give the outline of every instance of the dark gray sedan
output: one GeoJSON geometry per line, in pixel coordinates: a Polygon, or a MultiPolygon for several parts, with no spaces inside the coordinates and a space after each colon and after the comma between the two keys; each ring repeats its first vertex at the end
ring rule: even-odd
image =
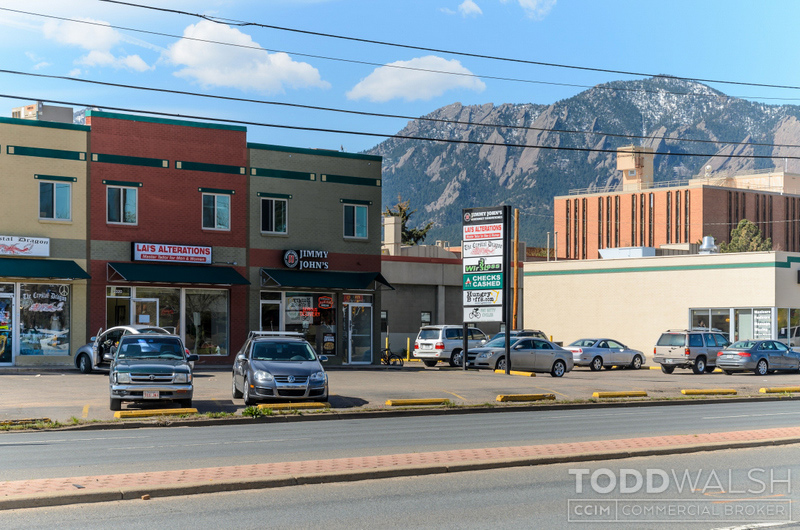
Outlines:
{"type": "Polygon", "coordinates": [[[800,371],[800,352],[794,351],[781,342],[774,340],[741,340],[732,344],[717,353],[716,366],[729,375],[735,372],[753,371],[758,375],[764,375],[778,370],[789,371],[800,371]]]}
{"type": "Polygon", "coordinates": [[[640,351],[629,348],[620,342],[610,338],[587,338],[577,340],[564,348],[573,352],[573,358],[575,366],[588,366],[594,371],[600,370],[604,367],[609,368],[614,366],[629,367],[635,369],[641,368],[644,360],[644,354],[640,351]]]}
{"type": "Polygon", "coordinates": [[[328,359],[324,356],[318,357],[312,346],[299,334],[274,334],[253,332],[235,358],[232,374],[232,395],[234,399],[244,399],[245,406],[252,406],[260,401],[273,400],[283,401],[311,399],[317,401],[328,401],[328,378],[320,362],[328,359]]]}

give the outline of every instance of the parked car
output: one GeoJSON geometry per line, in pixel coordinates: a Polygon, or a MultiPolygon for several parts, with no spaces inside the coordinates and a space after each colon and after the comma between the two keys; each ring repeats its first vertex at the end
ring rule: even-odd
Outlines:
{"type": "Polygon", "coordinates": [[[800,371],[800,353],[789,348],[782,342],[775,340],[742,340],[734,343],[717,353],[716,365],[729,375],[735,372],[752,371],[762,376],[774,371],[782,370],[789,371],[800,371]]]}
{"type": "Polygon", "coordinates": [[[179,336],[151,333],[136,333],[121,337],[110,367],[109,379],[110,397],[110,410],[119,411],[123,402],[173,401],[185,408],[191,408],[193,393],[193,374],[190,362],[197,360],[198,356],[194,354],[188,354],[179,336]]]}
{"type": "MultiPolygon", "coordinates": [[[[450,366],[462,366],[463,336],[463,327],[459,325],[432,325],[420,328],[414,346],[413,356],[422,360],[425,365],[429,367],[435,366],[439,360],[449,361],[450,366]]],[[[483,345],[488,338],[479,328],[469,327],[468,348],[472,349],[483,345]]]]}
{"type": "Polygon", "coordinates": [[[96,336],[90,337],[90,342],[80,347],[75,354],[75,367],[83,373],[90,373],[94,370],[106,371],[110,369],[116,347],[122,336],[130,334],[155,333],[160,334],[171,334],[168,330],[160,327],[139,325],[122,325],[112,327],[104,331],[100,328],[96,336]]]}
{"type": "Polygon", "coordinates": [[[235,358],[232,370],[232,398],[243,399],[246,406],[251,406],[265,400],[289,400],[312,399],[316,401],[327,401],[329,397],[328,378],[321,363],[327,361],[327,356],[318,356],[311,344],[306,341],[301,333],[283,332],[251,332],[249,336],[235,358]]]}
{"type": "MultiPolygon", "coordinates": [[[[574,365],[572,353],[550,341],[532,337],[521,337],[513,340],[510,346],[511,360],[511,368],[515,370],[549,373],[554,377],[561,377],[567,372],[571,371],[574,365]]],[[[469,365],[478,368],[486,368],[498,370],[506,370],[505,342],[503,337],[492,341],[484,347],[476,349],[474,361],[469,365]]]]}
{"type": "Polygon", "coordinates": [[[730,342],[723,333],[714,331],[693,329],[689,330],[669,330],[661,335],[654,349],[654,356],[653,361],[661,365],[662,373],[671,374],[677,368],[691,368],[695,374],[707,373],[713,372],[716,366],[717,354],[719,350],[728,346],[730,342]]]}
{"type": "Polygon", "coordinates": [[[640,369],[644,361],[644,354],[640,351],[632,349],[613,339],[605,338],[584,338],[573,342],[564,348],[573,352],[573,358],[575,366],[588,366],[594,371],[599,371],[604,367],[609,369],[615,366],[628,367],[635,369],[640,369]]]}
{"type": "MultiPolygon", "coordinates": [[[[510,336],[512,339],[525,336],[528,337],[535,337],[543,339],[548,341],[548,336],[543,332],[539,330],[524,329],[522,330],[513,330],[510,332],[510,336]]],[[[493,340],[497,338],[505,336],[505,332],[501,331],[493,336],[492,339],[493,340]]]]}

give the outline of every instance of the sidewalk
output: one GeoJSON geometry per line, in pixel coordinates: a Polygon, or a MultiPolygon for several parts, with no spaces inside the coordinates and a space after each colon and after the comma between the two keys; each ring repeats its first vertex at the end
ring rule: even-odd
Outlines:
{"type": "Polygon", "coordinates": [[[160,497],[298,485],[433,474],[486,469],[611,459],[714,450],[800,443],[800,427],[635,438],[582,442],[403,454],[193,469],[169,471],[0,482],[0,510],[134,499],[145,496],[160,497]]]}

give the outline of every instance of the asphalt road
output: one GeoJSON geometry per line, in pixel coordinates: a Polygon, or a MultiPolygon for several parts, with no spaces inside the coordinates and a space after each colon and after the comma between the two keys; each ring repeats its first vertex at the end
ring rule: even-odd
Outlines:
{"type": "Polygon", "coordinates": [[[743,430],[797,425],[800,420],[798,402],[734,403],[650,408],[544,411],[383,418],[197,427],[25,432],[0,432],[0,480],[14,480],[171,470],[259,463],[280,462],[461,449],[533,445],[548,443],[644,437],[666,434],[689,434],[743,430]]]}
{"type": "MultiPolygon", "coordinates": [[[[417,363],[409,363],[403,369],[329,370],[331,405],[339,409],[384,408],[388,399],[431,398],[446,398],[459,405],[496,404],[496,396],[503,394],[553,393],[558,401],[588,400],[597,391],[645,390],[651,398],[680,398],[682,389],[728,388],[737,390],[740,395],[758,395],[759,388],[779,386],[800,386],[800,374],[779,373],[761,377],[749,373],[728,376],[720,373],[696,375],[688,370],[678,370],[669,376],[658,370],[605,370],[595,373],[586,368],[578,368],[559,379],[542,373],[535,377],[508,376],[487,371],[463,371],[451,368],[424,369],[417,363]]],[[[84,375],[75,371],[0,370],[0,421],[27,418],[46,418],[67,423],[72,417],[81,420],[109,420],[114,417],[108,406],[108,377],[101,373],[84,375]]],[[[241,400],[232,400],[230,392],[230,371],[226,369],[215,370],[199,369],[196,374],[194,406],[201,412],[223,412],[240,413],[245,408],[241,400]]]]}
{"type": "MultiPolygon", "coordinates": [[[[361,528],[399,528],[480,529],[579,528],[592,529],[623,528],[676,529],[757,528],[754,523],[780,520],[782,516],[745,515],[748,506],[762,505],[785,509],[790,501],[796,509],[800,494],[795,482],[800,476],[800,446],[786,446],[582,463],[578,465],[565,464],[342,483],[202,495],[6,511],[2,513],[4,527],[33,529],[154,528],[298,528],[323,527],[330,530],[361,528]],[[702,516],[668,514],[653,522],[642,522],[643,517],[630,515],[627,522],[609,520],[610,514],[602,514],[600,522],[574,522],[576,506],[601,506],[621,500],[632,506],[666,505],[676,508],[698,506],[705,509],[702,516]],[[681,478],[687,471],[697,487],[692,488],[671,478],[665,492],[649,493],[645,484],[633,493],[621,493],[619,485],[608,493],[591,492],[590,476],[621,476],[621,469],[636,470],[641,475],[661,471],[681,478]],[[586,469],[582,492],[577,493],[576,469],[586,469]],[[763,486],[747,477],[751,470],[761,469],[750,476],[762,480],[763,486]],[[718,477],[722,490],[717,488],[711,472],[718,477]],[[778,480],[770,482],[769,472],[778,480]],[[789,485],[779,481],[789,477],[789,485]]],[[[771,528],[800,528],[797,522],[771,528]]],[[[612,515],[625,517],[619,509],[612,515]]]]}

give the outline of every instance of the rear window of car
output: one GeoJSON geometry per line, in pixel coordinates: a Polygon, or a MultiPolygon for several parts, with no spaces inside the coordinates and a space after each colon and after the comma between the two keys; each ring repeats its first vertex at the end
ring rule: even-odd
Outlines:
{"type": "Polygon", "coordinates": [[[657,346],[685,346],[685,335],[676,333],[663,333],[657,342],[657,346]]]}
{"type": "Polygon", "coordinates": [[[422,329],[419,331],[418,338],[420,340],[435,340],[439,338],[440,334],[440,329],[422,329]]]}
{"type": "Polygon", "coordinates": [[[593,346],[596,341],[595,339],[580,339],[571,343],[570,346],[585,347],[589,347],[593,346]]]}
{"type": "Polygon", "coordinates": [[[729,346],[732,349],[749,349],[755,346],[756,342],[757,341],[746,340],[742,340],[744,341],[738,341],[729,346]]]}
{"type": "Polygon", "coordinates": [[[185,355],[180,341],[170,338],[143,338],[132,336],[127,337],[121,343],[118,353],[118,358],[151,358],[182,359],[185,355]]]}

